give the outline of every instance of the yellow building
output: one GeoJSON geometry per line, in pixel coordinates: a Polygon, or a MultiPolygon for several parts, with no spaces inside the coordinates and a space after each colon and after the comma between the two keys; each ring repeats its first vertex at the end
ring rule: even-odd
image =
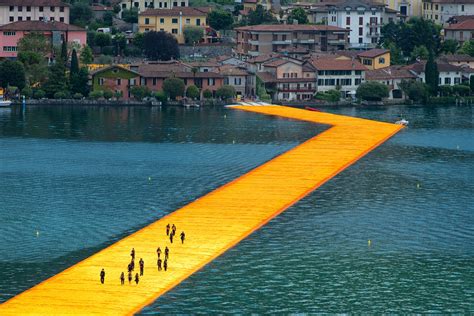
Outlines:
{"type": "Polygon", "coordinates": [[[368,69],[373,70],[384,68],[390,66],[390,50],[382,49],[372,49],[358,54],[357,56],[360,60],[362,64],[368,68],[368,69]]]}
{"type": "Polygon", "coordinates": [[[388,8],[399,11],[401,16],[403,17],[422,16],[422,9],[423,5],[422,0],[377,0],[377,2],[386,4],[388,8]]]}
{"type": "Polygon", "coordinates": [[[167,9],[148,9],[139,15],[139,32],[158,31],[164,31],[173,34],[176,38],[179,44],[185,43],[183,30],[188,26],[199,26],[204,28],[208,28],[207,21],[207,15],[211,8],[205,8],[177,7],[179,8],[167,9]]]}

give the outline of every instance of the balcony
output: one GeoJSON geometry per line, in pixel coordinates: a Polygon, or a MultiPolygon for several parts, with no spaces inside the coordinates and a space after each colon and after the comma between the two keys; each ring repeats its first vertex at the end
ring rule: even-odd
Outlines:
{"type": "Polygon", "coordinates": [[[297,39],[297,42],[301,44],[311,44],[315,43],[315,39],[297,39]]]}
{"type": "Polygon", "coordinates": [[[328,44],[333,45],[345,45],[346,43],[347,42],[343,39],[330,39],[326,42],[328,42],[328,44]]]}
{"type": "Polygon", "coordinates": [[[248,43],[251,45],[255,45],[253,46],[259,45],[259,41],[257,40],[250,40],[249,38],[248,43]]]}
{"type": "Polygon", "coordinates": [[[273,39],[272,44],[281,45],[288,45],[292,44],[292,41],[290,40],[274,40],[273,39]]]}
{"type": "Polygon", "coordinates": [[[259,53],[260,52],[256,51],[249,50],[247,54],[254,57],[259,55],[259,53]]]}
{"type": "Polygon", "coordinates": [[[380,33],[369,33],[369,31],[366,35],[369,37],[373,38],[376,37],[380,37],[380,33]]]}

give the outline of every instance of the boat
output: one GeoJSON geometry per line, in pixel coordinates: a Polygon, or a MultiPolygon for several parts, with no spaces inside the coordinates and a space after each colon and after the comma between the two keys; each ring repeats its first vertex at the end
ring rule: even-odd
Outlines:
{"type": "Polygon", "coordinates": [[[402,119],[395,122],[395,124],[407,126],[409,123],[410,122],[406,120],[402,118],[402,119]]]}
{"type": "Polygon", "coordinates": [[[0,88],[0,107],[6,107],[10,106],[12,102],[9,100],[5,100],[4,97],[3,90],[4,89],[0,88]]]}
{"type": "Polygon", "coordinates": [[[311,111],[322,112],[320,110],[312,107],[306,106],[305,109],[311,111]]]}

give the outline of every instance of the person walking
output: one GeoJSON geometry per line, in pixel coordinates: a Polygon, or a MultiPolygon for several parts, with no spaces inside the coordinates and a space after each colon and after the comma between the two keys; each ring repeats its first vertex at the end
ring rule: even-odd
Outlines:
{"type": "Polygon", "coordinates": [[[130,264],[131,266],[131,270],[134,271],[135,263],[134,265],[134,261],[133,258],[130,264]]]}
{"type": "Polygon", "coordinates": [[[139,277],[138,273],[136,273],[135,277],[135,281],[137,285],[139,282],[139,277]]]}
{"type": "Polygon", "coordinates": [[[163,265],[164,270],[167,271],[168,263],[167,265],[167,261],[165,258],[163,265]]]}
{"type": "Polygon", "coordinates": [[[144,268],[144,262],[142,258],[141,257],[139,262],[140,270],[140,276],[143,276],[144,268]]]}
{"type": "Polygon", "coordinates": [[[176,231],[176,227],[173,223],[172,227],[172,231],[175,235],[176,231]]]}
{"type": "Polygon", "coordinates": [[[173,239],[174,235],[173,230],[169,236],[170,240],[170,243],[173,243],[173,239]]]}
{"type": "Polygon", "coordinates": [[[132,260],[132,262],[135,258],[135,252],[134,248],[132,248],[131,252],[130,256],[131,254],[132,260]]]}
{"type": "Polygon", "coordinates": [[[121,285],[124,285],[125,278],[124,273],[125,272],[122,272],[120,277],[121,285]]]}
{"type": "Polygon", "coordinates": [[[167,237],[169,235],[170,227],[169,222],[166,227],[166,231],[167,237]]]}
{"type": "Polygon", "coordinates": [[[156,251],[157,253],[157,257],[160,258],[161,253],[161,249],[159,246],[156,251]]]}
{"type": "Polygon", "coordinates": [[[169,256],[169,250],[167,246],[165,249],[165,260],[167,260],[169,256]]]}
{"type": "Polygon", "coordinates": [[[103,268],[100,273],[100,280],[102,284],[104,284],[105,278],[105,271],[103,268]]]}
{"type": "Polygon", "coordinates": [[[182,233],[180,235],[182,243],[183,245],[185,238],[185,234],[183,230],[182,233]]]}
{"type": "Polygon", "coordinates": [[[160,259],[157,260],[158,271],[161,271],[162,269],[162,260],[160,259]]]}
{"type": "Polygon", "coordinates": [[[132,267],[131,263],[129,263],[127,268],[129,273],[132,271],[132,267]]]}
{"type": "Polygon", "coordinates": [[[130,270],[128,273],[128,277],[129,285],[131,283],[132,279],[132,273],[130,270]]]}

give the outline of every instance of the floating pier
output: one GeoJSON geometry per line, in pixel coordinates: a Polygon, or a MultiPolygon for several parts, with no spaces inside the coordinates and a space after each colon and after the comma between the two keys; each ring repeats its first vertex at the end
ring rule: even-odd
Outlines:
{"type": "Polygon", "coordinates": [[[298,120],[331,125],[329,129],[255,169],[108,247],[0,305],[0,315],[26,315],[31,314],[54,315],[77,314],[106,314],[115,315],[136,313],[223,253],[289,207],[349,166],[399,131],[403,126],[338,115],[279,106],[235,106],[234,109],[298,120]],[[145,265],[144,275],[137,286],[133,280],[131,284],[120,285],[120,275],[123,271],[127,277],[127,264],[131,261],[130,252],[133,247],[136,252],[134,275],[138,270],[138,259],[143,258],[145,265]],[[170,249],[168,271],[158,271],[156,250],[159,245],[163,251],[166,246],[170,249]],[[177,233],[172,245],[166,235],[167,223],[177,225],[177,233]],[[103,267],[106,273],[105,283],[101,285],[99,273],[103,267]],[[183,245],[179,238],[180,231],[185,231],[187,237],[183,245]]]}

